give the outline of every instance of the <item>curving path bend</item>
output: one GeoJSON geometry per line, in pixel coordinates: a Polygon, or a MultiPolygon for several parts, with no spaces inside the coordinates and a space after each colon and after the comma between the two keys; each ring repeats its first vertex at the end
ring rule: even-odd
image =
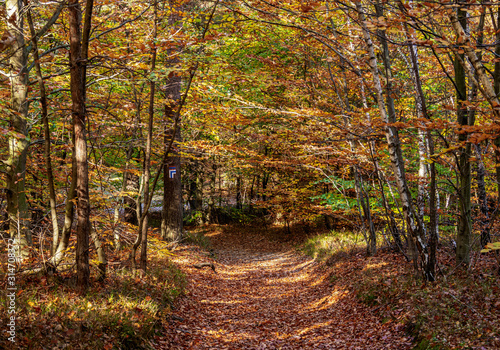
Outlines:
{"type": "Polygon", "coordinates": [[[156,340],[161,349],[411,349],[410,337],[403,332],[403,326],[389,322],[383,324],[370,308],[359,303],[345,287],[330,283],[329,272],[314,260],[299,253],[286,244],[269,241],[256,234],[236,232],[228,228],[220,228],[209,235],[214,248],[216,258],[212,259],[196,247],[185,246],[175,252],[174,262],[183,269],[189,280],[188,292],[176,305],[171,319],[165,323],[165,333],[156,340]],[[192,264],[209,261],[215,262],[216,274],[210,268],[196,269],[192,264]]]}

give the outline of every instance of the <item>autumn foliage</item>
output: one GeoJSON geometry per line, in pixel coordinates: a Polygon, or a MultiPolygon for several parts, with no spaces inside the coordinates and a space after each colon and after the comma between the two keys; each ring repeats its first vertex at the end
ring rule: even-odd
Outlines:
{"type": "MultiPolygon", "coordinates": [[[[15,273],[18,290],[18,323],[40,322],[47,328],[51,314],[73,342],[71,330],[78,323],[81,336],[90,325],[81,322],[99,304],[106,293],[139,284],[134,304],[152,287],[147,314],[140,305],[134,317],[148,321],[126,323],[109,315],[94,331],[110,336],[96,347],[134,346],[146,340],[160,347],[223,347],[248,347],[287,348],[355,347],[402,348],[413,346],[474,347],[498,345],[496,283],[500,271],[498,209],[500,186],[500,11],[497,4],[478,0],[430,1],[353,0],[347,1],[200,0],[60,1],[5,0],[0,6],[0,223],[3,232],[2,265],[6,287],[15,273]],[[208,227],[202,239],[222,256],[210,262],[220,269],[219,277],[191,267],[203,251],[191,251],[192,232],[208,227]],[[287,289],[286,302],[311,311],[290,323],[293,312],[283,311],[278,291],[266,288],[267,274],[290,274],[303,282],[278,279],[278,287],[287,289]],[[185,287],[173,260],[192,283],[180,305],[182,313],[165,322],[164,314],[185,287]],[[63,323],[60,310],[68,297],[83,308],[63,323]],[[173,278],[170,297],[162,299],[152,280],[173,278]],[[446,298],[444,315],[431,313],[430,295],[446,298]],[[355,281],[346,284],[326,282],[328,273],[355,281]],[[325,266],[303,258],[304,251],[326,261],[325,266]],[[457,314],[475,322],[456,328],[457,314]],[[252,283],[237,285],[238,294],[231,299],[231,285],[247,279],[252,283]],[[272,256],[265,255],[265,245],[274,240],[282,243],[272,247],[272,256]],[[208,279],[224,292],[215,300],[208,279]],[[335,324],[351,337],[326,332],[335,324]],[[282,321],[271,322],[275,308],[284,312],[282,321]],[[468,340],[453,340],[450,331],[467,334],[468,340]],[[214,314],[206,301],[225,304],[214,314]],[[223,226],[236,227],[244,242],[223,226]],[[246,289],[255,292],[255,306],[251,305],[246,289]],[[32,286],[41,283],[45,290],[39,296],[32,286]],[[40,319],[31,319],[33,311],[44,310],[40,319]],[[268,264],[269,270],[258,268],[260,257],[268,264]],[[355,318],[371,320],[361,327],[355,318]],[[303,273],[291,267],[306,264],[303,273]],[[444,324],[446,332],[432,330],[444,324]],[[159,272],[163,263],[172,268],[159,272]],[[270,293],[267,305],[261,298],[270,293]],[[462,314],[460,304],[470,311],[462,314]],[[241,325],[232,321],[244,317],[241,325]]],[[[23,329],[27,344],[44,332],[27,326],[23,329]]]]}

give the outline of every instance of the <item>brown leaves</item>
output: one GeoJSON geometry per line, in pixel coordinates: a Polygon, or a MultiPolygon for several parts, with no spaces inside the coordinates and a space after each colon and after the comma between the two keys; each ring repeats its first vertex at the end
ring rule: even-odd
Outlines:
{"type": "Polygon", "coordinates": [[[5,31],[1,37],[0,40],[0,51],[2,51],[11,46],[12,46],[16,39],[15,36],[8,31],[5,31]]]}
{"type": "Polygon", "coordinates": [[[176,315],[182,316],[172,320],[162,336],[157,339],[158,344],[167,344],[160,348],[185,349],[204,349],[208,348],[227,349],[302,349],[311,348],[318,349],[347,348],[406,349],[410,344],[398,323],[383,323],[366,307],[360,304],[349,290],[342,286],[331,284],[326,271],[316,262],[298,253],[290,246],[266,235],[257,229],[229,227],[217,227],[207,235],[214,236],[213,243],[216,248],[218,275],[214,275],[211,271],[194,269],[192,265],[201,259],[202,251],[190,249],[177,253],[176,263],[181,264],[189,277],[191,294],[176,306],[176,315]]]}

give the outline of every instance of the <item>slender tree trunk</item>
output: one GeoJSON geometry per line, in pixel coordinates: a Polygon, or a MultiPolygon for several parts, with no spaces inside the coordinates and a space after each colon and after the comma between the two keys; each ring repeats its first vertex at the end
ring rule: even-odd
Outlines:
{"type": "MultiPolygon", "coordinates": [[[[417,248],[421,257],[426,279],[431,281],[435,281],[435,276],[428,273],[426,267],[429,263],[429,256],[428,249],[425,242],[425,229],[421,221],[414,211],[410,192],[406,181],[404,165],[398,133],[396,128],[386,125],[385,131],[389,152],[391,162],[403,208],[403,211],[411,238],[416,241],[417,248]]],[[[389,102],[390,114],[387,113],[383,95],[383,91],[378,71],[378,66],[373,44],[366,23],[364,12],[360,2],[356,0],[356,6],[360,23],[362,27],[363,35],[368,49],[369,57],[369,62],[372,72],[379,109],[382,119],[386,123],[390,123],[395,116],[389,102]]],[[[384,48],[384,63],[388,64],[387,60],[388,52],[384,48]]],[[[385,69],[389,70],[388,65],[385,69]]]]}
{"type": "MultiPolygon", "coordinates": [[[[419,188],[419,196],[425,195],[425,188],[421,188],[421,181],[427,178],[430,172],[430,181],[429,216],[430,220],[429,227],[429,263],[426,267],[429,275],[435,276],[435,269],[437,262],[436,256],[438,240],[438,217],[436,179],[436,170],[434,158],[434,142],[430,130],[419,129],[419,151],[420,155],[419,188]],[[425,163],[430,160],[430,167],[425,163]],[[423,159],[427,156],[428,160],[423,159]]],[[[417,47],[413,44],[409,44],[409,50],[412,69],[412,77],[417,92],[415,99],[418,117],[430,120],[427,110],[427,106],[421,83],[417,47]]],[[[420,218],[423,218],[424,212],[424,205],[423,200],[416,200],[420,204],[419,211],[420,218]]],[[[414,37],[413,32],[410,32],[407,25],[405,25],[406,36],[413,41],[414,37]]],[[[400,4],[401,11],[406,11],[402,4],[400,4]]]]}
{"type": "Polygon", "coordinates": [[[68,11],[69,9],[70,55],[71,92],[72,100],[72,111],[75,140],[74,148],[76,167],[77,219],[77,227],[76,231],[77,237],[76,257],[77,273],[77,284],[82,293],[88,289],[90,275],[89,264],[90,208],[88,186],[87,140],[86,139],[86,121],[84,95],[85,85],[84,67],[86,63],[82,56],[82,44],[80,27],[81,23],[81,10],[78,0],[69,0],[68,11]]]}
{"type": "MultiPolygon", "coordinates": [[[[30,30],[31,38],[33,45],[32,49],[34,58],[37,78],[39,84],[42,121],[44,129],[45,145],[44,151],[46,163],[47,179],[49,190],[49,200],[51,217],[53,233],[52,248],[51,250],[53,255],[55,254],[59,243],[59,227],[57,219],[56,202],[56,197],[54,185],[54,181],[52,168],[51,151],[51,143],[47,101],[45,86],[42,75],[36,33],[31,14],[31,10],[27,10],[27,17],[30,30]]],[[[28,6],[28,1],[24,0],[25,6],[28,6]]]]}
{"type": "MultiPolygon", "coordinates": [[[[144,203],[147,204],[151,201],[150,196],[154,196],[152,192],[150,195],[149,189],[151,169],[151,157],[152,139],[154,116],[154,109],[156,85],[154,80],[151,80],[150,85],[149,112],[148,126],[144,164],[144,175],[143,186],[145,191],[144,194],[144,203]]],[[[145,274],[147,267],[147,237],[149,213],[148,214],[149,208],[144,208],[144,213],[140,216],[138,231],[138,241],[134,245],[133,250],[134,254],[132,263],[135,265],[135,251],[138,247],[140,242],[141,249],[140,260],[140,268],[145,274]]],[[[157,12],[157,2],[154,0],[154,9],[153,26],[152,41],[151,45],[152,49],[151,54],[151,72],[154,72],[156,68],[156,62],[157,50],[155,41],[157,36],[157,23],[158,19],[157,12]]]]}
{"type": "Polygon", "coordinates": [[[253,202],[255,195],[254,188],[256,180],[257,179],[258,181],[258,177],[254,175],[252,177],[252,181],[250,189],[249,199],[248,202],[249,207],[249,211],[252,215],[253,211],[253,202]]]}
{"type": "MultiPolygon", "coordinates": [[[[371,215],[370,207],[369,198],[366,192],[363,187],[363,181],[356,166],[352,166],[351,168],[353,172],[355,181],[355,189],[358,203],[362,210],[363,215],[362,215],[361,219],[363,223],[363,228],[362,228],[365,239],[367,243],[367,256],[374,256],[376,253],[376,234],[371,215]],[[365,226],[365,222],[368,227],[368,235],[364,234],[365,226]]],[[[351,141],[351,148],[353,151],[354,148],[351,141]]]]}
{"type": "MultiPolygon", "coordinates": [[[[457,230],[457,243],[456,258],[457,264],[469,265],[470,249],[471,223],[471,169],[469,159],[471,156],[471,145],[467,141],[467,133],[460,133],[457,138],[462,145],[459,151],[459,162],[458,166],[459,174],[459,198],[458,202],[460,215],[457,230]]],[[[466,105],[467,99],[467,92],[465,68],[463,66],[465,54],[456,53],[454,62],[455,80],[457,99],[457,121],[462,126],[468,126],[469,122],[468,113],[466,105]]],[[[460,8],[457,8],[457,15],[461,26],[466,30],[467,25],[466,16],[466,12],[460,8]]]]}
{"type": "Polygon", "coordinates": [[[242,182],[242,176],[239,174],[238,173],[236,180],[236,208],[238,209],[242,209],[242,198],[241,194],[242,182]]]}
{"type": "MultiPolygon", "coordinates": [[[[419,166],[418,179],[417,207],[419,217],[424,217],[425,211],[425,204],[426,192],[428,173],[428,168],[426,159],[428,152],[426,145],[425,132],[419,128],[418,133],[419,166]]],[[[422,114],[417,117],[422,118],[422,114]]]]}

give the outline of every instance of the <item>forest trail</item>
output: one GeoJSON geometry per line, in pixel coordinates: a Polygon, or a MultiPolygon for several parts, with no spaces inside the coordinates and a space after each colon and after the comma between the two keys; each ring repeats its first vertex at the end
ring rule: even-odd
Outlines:
{"type": "Polygon", "coordinates": [[[301,254],[288,244],[270,240],[251,232],[238,232],[232,227],[219,227],[216,231],[208,234],[214,248],[215,259],[210,259],[205,252],[195,246],[184,246],[176,250],[173,260],[186,274],[189,284],[187,294],[177,302],[171,319],[165,323],[164,334],[155,341],[166,349],[411,349],[410,337],[405,333],[402,325],[389,322],[383,324],[370,308],[361,304],[347,288],[331,282],[328,271],[314,260],[301,254]],[[192,265],[201,262],[214,262],[216,274],[208,267],[197,269],[192,265]]]}

